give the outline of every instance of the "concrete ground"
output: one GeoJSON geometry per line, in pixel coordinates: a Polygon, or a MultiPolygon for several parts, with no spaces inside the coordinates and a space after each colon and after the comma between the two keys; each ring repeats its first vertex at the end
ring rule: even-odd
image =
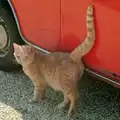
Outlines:
{"type": "Polygon", "coordinates": [[[33,87],[32,83],[27,76],[26,76],[21,72],[11,73],[7,73],[0,71],[0,120],[120,120],[120,105],[120,90],[113,87],[105,83],[98,80],[96,80],[89,76],[84,76],[80,82],[79,84],[80,98],[77,107],[76,113],[70,118],[67,117],[66,111],[60,111],[55,109],[58,103],[62,101],[63,97],[61,93],[56,92],[52,90],[51,89],[47,90],[47,98],[44,102],[35,104],[30,104],[29,105],[28,100],[32,97],[33,87]]]}

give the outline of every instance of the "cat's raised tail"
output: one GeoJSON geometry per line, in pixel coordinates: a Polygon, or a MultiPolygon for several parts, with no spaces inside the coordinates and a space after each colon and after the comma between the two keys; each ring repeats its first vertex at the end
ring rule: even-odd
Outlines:
{"type": "Polygon", "coordinates": [[[87,9],[86,19],[87,31],[87,35],[84,41],[76,48],[71,52],[70,56],[73,60],[78,61],[79,60],[90,51],[94,44],[95,38],[95,28],[94,24],[93,11],[93,6],[91,5],[89,5],[87,9]]]}

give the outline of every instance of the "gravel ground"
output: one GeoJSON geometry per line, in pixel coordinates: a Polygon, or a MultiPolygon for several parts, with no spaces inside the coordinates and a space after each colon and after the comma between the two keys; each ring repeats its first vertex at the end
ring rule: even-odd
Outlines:
{"type": "Polygon", "coordinates": [[[0,120],[120,120],[120,109],[119,104],[120,104],[119,100],[120,96],[120,90],[113,87],[105,83],[98,80],[93,79],[92,77],[84,75],[79,85],[80,94],[80,98],[77,107],[76,113],[70,118],[67,117],[66,111],[61,111],[55,110],[57,104],[61,102],[63,98],[62,94],[54,91],[50,89],[47,90],[47,99],[43,102],[42,103],[30,104],[29,105],[28,100],[32,97],[33,87],[32,83],[27,76],[26,76],[21,72],[7,73],[0,71],[0,120]]]}

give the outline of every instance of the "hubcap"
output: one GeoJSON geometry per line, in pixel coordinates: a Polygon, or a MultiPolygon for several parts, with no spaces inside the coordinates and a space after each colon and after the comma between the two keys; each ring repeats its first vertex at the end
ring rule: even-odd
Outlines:
{"type": "Polygon", "coordinates": [[[6,48],[5,47],[7,43],[7,35],[3,26],[0,26],[0,49],[6,48]]]}
{"type": "Polygon", "coordinates": [[[0,56],[5,56],[8,52],[9,47],[10,43],[9,45],[9,39],[7,35],[6,31],[3,25],[0,25],[0,56]]]}

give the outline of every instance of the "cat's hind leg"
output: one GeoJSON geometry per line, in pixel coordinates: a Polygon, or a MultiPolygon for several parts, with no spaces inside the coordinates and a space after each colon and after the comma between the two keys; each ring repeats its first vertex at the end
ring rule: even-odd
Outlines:
{"type": "Polygon", "coordinates": [[[75,112],[76,104],[78,96],[78,91],[75,89],[71,90],[68,94],[68,98],[70,101],[70,106],[68,112],[68,116],[71,116],[71,113],[74,112],[75,112]]]}
{"type": "Polygon", "coordinates": [[[57,108],[60,109],[65,108],[69,103],[70,102],[68,98],[66,93],[64,93],[64,101],[62,103],[58,104],[57,108]]]}
{"type": "Polygon", "coordinates": [[[71,113],[74,112],[75,112],[76,104],[78,96],[77,86],[76,88],[64,91],[63,93],[64,95],[64,101],[58,105],[58,107],[59,109],[67,107],[68,103],[70,105],[69,108],[68,112],[68,116],[71,116],[71,113]]]}

